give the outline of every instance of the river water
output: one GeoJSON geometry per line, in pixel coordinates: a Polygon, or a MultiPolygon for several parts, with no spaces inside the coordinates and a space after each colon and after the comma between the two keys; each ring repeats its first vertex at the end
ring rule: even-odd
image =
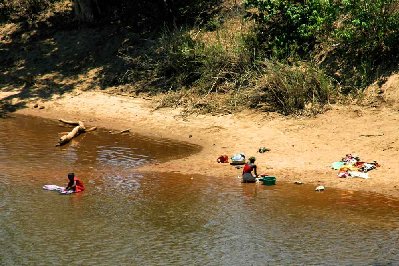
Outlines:
{"type": "Polygon", "coordinates": [[[204,176],[186,176],[178,174],[140,174],[135,170],[138,166],[186,156],[200,150],[196,146],[164,140],[151,139],[133,134],[111,134],[106,130],[99,130],[82,135],[63,147],[55,147],[59,134],[71,129],[61,126],[55,121],[23,116],[11,116],[0,120],[0,265],[399,265],[399,201],[374,194],[328,189],[323,192],[315,192],[313,186],[288,184],[277,182],[276,186],[266,186],[259,184],[242,184],[236,177],[220,179],[204,176]],[[74,171],[84,182],[87,188],[84,192],[71,195],[61,195],[56,192],[42,190],[44,184],[66,185],[67,173],[74,171]]]}

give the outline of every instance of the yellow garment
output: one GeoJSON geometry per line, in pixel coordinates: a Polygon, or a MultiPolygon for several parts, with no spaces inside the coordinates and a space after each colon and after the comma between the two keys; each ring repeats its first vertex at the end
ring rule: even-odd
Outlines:
{"type": "Polygon", "coordinates": [[[348,164],[350,165],[345,165],[340,168],[339,170],[340,172],[347,171],[359,171],[359,168],[355,167],[357,166],[352,165],[348,164]]]}

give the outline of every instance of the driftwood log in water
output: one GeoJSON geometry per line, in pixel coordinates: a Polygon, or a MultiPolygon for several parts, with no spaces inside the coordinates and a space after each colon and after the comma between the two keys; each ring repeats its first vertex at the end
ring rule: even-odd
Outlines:
{"type": "Polygon", "coordinates": [[[78,122],[59,119],[59,121],[66,124],[76,126],[70,132],[60,138],[56,146],[60,146],[64,145],[74,138],[75,137],[76,137],[82,133],[91,131],[96,130],[96,127],[94,127],[87,129],[86,128],[83,122],[79,121],[78,122]]]}

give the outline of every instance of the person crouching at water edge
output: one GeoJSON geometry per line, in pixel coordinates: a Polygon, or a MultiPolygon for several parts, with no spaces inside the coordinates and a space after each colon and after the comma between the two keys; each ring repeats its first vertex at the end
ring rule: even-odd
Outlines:
{"type": "Polygon", "coordinates": [[[74,173],[68,173],[68,179],[69,181],[65,190],[72,191],[75,193],[77,193],[85,190],[85,188],[83,182],[76,177],[74,173]]]}
{"type": "Polygon", "coordinates": [[[258,177],[257,171],[257,167],[255,163],[255,157],[250,157],[248,161],[244,166],[243,168],[242,181],[244,183],[252,183],[256,182],[256,178],[258,177]],[[252,173],[253,170],[254,176],[252,173]]]}

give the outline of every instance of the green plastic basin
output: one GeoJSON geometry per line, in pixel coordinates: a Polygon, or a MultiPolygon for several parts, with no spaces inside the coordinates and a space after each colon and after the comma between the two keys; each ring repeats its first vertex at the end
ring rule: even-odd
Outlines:
{"type": "Polygon", "coordinates": [[[272,186],[270,185],[275,185],[276,183],[276,177],[272,176],[264,176],[262,179],[263,185],[272,186]]]}

